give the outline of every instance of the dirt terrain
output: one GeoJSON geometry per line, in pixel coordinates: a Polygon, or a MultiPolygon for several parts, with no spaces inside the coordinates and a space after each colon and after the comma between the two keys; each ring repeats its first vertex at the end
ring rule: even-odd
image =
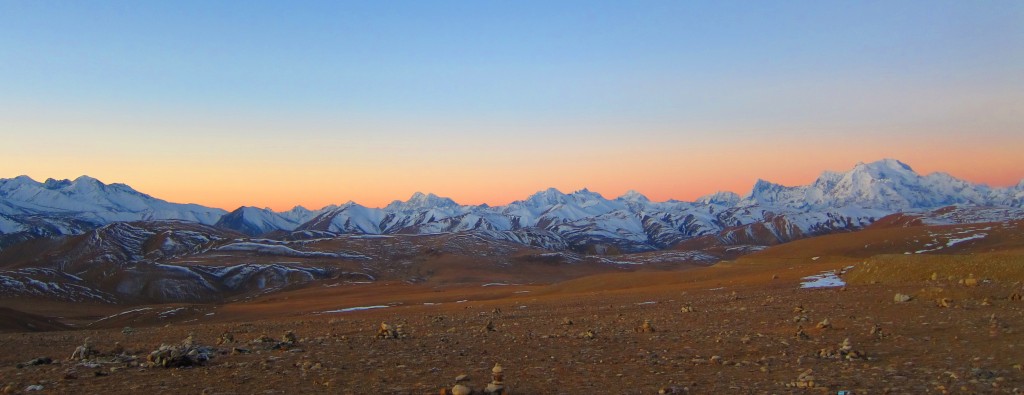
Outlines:
{"type": "Polygon", "coordinates": [[[513,283],[413,283],[397,281],[362,284],[324,281],[312,286],[224,304],[181,304],[130,306],[102,304],[65,304],[29,299],[0,299],[4,334],[0,334],[0,391],[7,393],[269,393],[436,394],[457,384],[456,377],[467,375],[460,383],[481,392],[492,380],[491,369],[500,363],[507,394],[799,393],[914,394],[931,393],[1020,393],[1024,388],[1024,269],[1018,225],[1001,230],[988,227],[988,238],[964,241],[963,229],[950,227],[946,241],[938,228],[903,230],[878,229],[793,242],[712,266],[599,274],[543,285],[517,285],[513,283]],[[938,239],[948,250],[914,253],[936,243],[923,235],[938,239]],[[887,247],[863,253],[872,239],[887,247]],[[834,287],[802,288],[802,283],[830,284],[834,287]],[[378,337],[383,322],[389,327],[378,337]]]}

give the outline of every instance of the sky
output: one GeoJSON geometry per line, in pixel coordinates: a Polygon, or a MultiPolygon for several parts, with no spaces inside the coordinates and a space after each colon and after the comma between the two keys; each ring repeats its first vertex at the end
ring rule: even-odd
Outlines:
{"type": "Polygon", "coordinates": [[[121,182],[161,199],[231,209],[244,205],[284,210],[296,205],[318,208],[351,200],[375,208],[422,190],[449,197],[462,204],[505,204],[551,186],[566,192],[587,188],[611,199],[633,189],[655,200],[690,200],[722,189],[745,195],[758,178],[789,185],[809,184],[824,170],[846,171],[858,163],[896,157],[923,174],[938,171],[992,186],[1014,185],[1024,177],[1024,1],[360,1],[0,1],[0,179],[26,174],[38,180],[91,176],[108,183],[121,182]]]}

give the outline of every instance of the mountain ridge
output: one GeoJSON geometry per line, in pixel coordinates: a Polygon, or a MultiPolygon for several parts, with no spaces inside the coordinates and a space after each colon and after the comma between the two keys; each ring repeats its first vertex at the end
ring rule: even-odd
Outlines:
{"type": "Polygon", "coordinates": [[[1024,182],[1003,189],[961,180],[941,172],[919,175],[908,165],[892,158],[868,163],[860,162],[847,172],[825,171],[812,183],[793,187],[759,179],[745,197],[726,190],[706,195],[691,202],[672,200],[656,203],[634,189],[612,200],[585,188],[567,194],[553,187],[501,206],[457,204],[453,199],[419,191],[404,201],[395,200],[383,208],[370,208],[354,202],[312,210],[299,206],[283,213],[244,205],[231,212],[192,204],[170,203],[139,192],[124,184],[105,184],[87,175],[71,180],[46,179],[42,184],[26,176],[0,180],[0,236],[13,240],[67,234],[78,234],[92,227],[123,221],[178,219],[216,226],[254,236],[275,232],[314,231],[341,234],[428,234],[472,231],[511,241],[543,240],[542,248],[564,245],[579,251],[594,249],[633,252],[665,248],[682,240],[731,230],[729,234],[769,234],[779,242],[831,231],[856,229],[892,213],[959,205],[1020,207],[1024,198],[1024,182]],[[551,234],[563,239],[551,244],[551,234]],[[742,229],[756,223],[759,230],[742,229]]]}

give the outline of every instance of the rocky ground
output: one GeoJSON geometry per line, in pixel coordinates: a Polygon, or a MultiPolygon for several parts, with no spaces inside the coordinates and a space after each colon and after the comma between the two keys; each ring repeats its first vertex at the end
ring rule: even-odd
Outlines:
{"type": "MultiPolygon", "coordinates": [[[[912,394],[935,393],[1019,393],[1024,391],[1024,309],[1020,284],[985,278],[974,281],[937,276],[900,284],[867,283],[820,289],[799,289],[799,273],[772,274],[771,268],[730,277],[726,267],[707,280],[601,290],[608,278],[571,289],[565,286],[520,293],[502,286],[503,298],[434,304],[408,303],[391,307],[331,313],[294,312],[204,324],[176,323],[160,326],[0,334],[0,390],[6,393],[165,393],[249,394],[264,393],[436,394],[460,384],[481,392],[492,380],[492,367],[501,364],[507,394],[799,393],[912,394]]],[[[651,278],[659,275],[627,273],[614,280],[651,278]]],[[[350,308],[355,300],[337,302],[350,308]]]]}

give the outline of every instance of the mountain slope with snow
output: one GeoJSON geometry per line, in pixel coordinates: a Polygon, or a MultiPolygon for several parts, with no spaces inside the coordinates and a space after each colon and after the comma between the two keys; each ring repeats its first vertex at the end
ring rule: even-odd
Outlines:
{"type": "Polygon", "coordinates": [[[919,176],[910,166],[892,158],[869,163],[859,163],[847,172],[824,171],[814,183],[801,186],[785,186],[760,179],[744,198],[730,192],[718,192],[690,202],[672,201],[654,202],[634,190],[612,200],[585,189],[567,194],[552,188],[503,206],[469,206],[432,194],[416,193],[405,201],[395,201],[382,208],[369,208],[353,202],[312,211],[299,206],[285,213],[244,206],[230,213],[200,206],[169,203],[137,192],[123,184],[105,185],[92,178],[38,183],[25,176],[0,181],[0,248],[26,238],[78,233],[107,223],[138,220],[175,219],[210,224],[255,236],[277,231],[300,231],[333,234],[428,234],[466,232],[539,247],[599,253],[634,252],[661,249],[695,237],[717,235],[725,242],[768,245],[820,234],[858,229],[892,213],[923,211],[954,205],[1020,208],[1024,199],[1024,181],[1010,188],[993,188],[960,180],[942,172],[919,176]]]}
{"type": "Polygon", "coordinates": [[[194,204],[183,204],[171,203],[139,192],[124,184],[105,184],[96,179],[85,176],[73,180],[59,180],[49,179],[42,183],[37,182],[26,176],[21,176],[11,179],[0,179],[0,213],[9,216],[29,216],[33,215],[64,216],[98,224],[127,221],[172,219],[190,221],[205,224],[212,224],[225,214],[224,210],[206,207],[194,204]]]}

